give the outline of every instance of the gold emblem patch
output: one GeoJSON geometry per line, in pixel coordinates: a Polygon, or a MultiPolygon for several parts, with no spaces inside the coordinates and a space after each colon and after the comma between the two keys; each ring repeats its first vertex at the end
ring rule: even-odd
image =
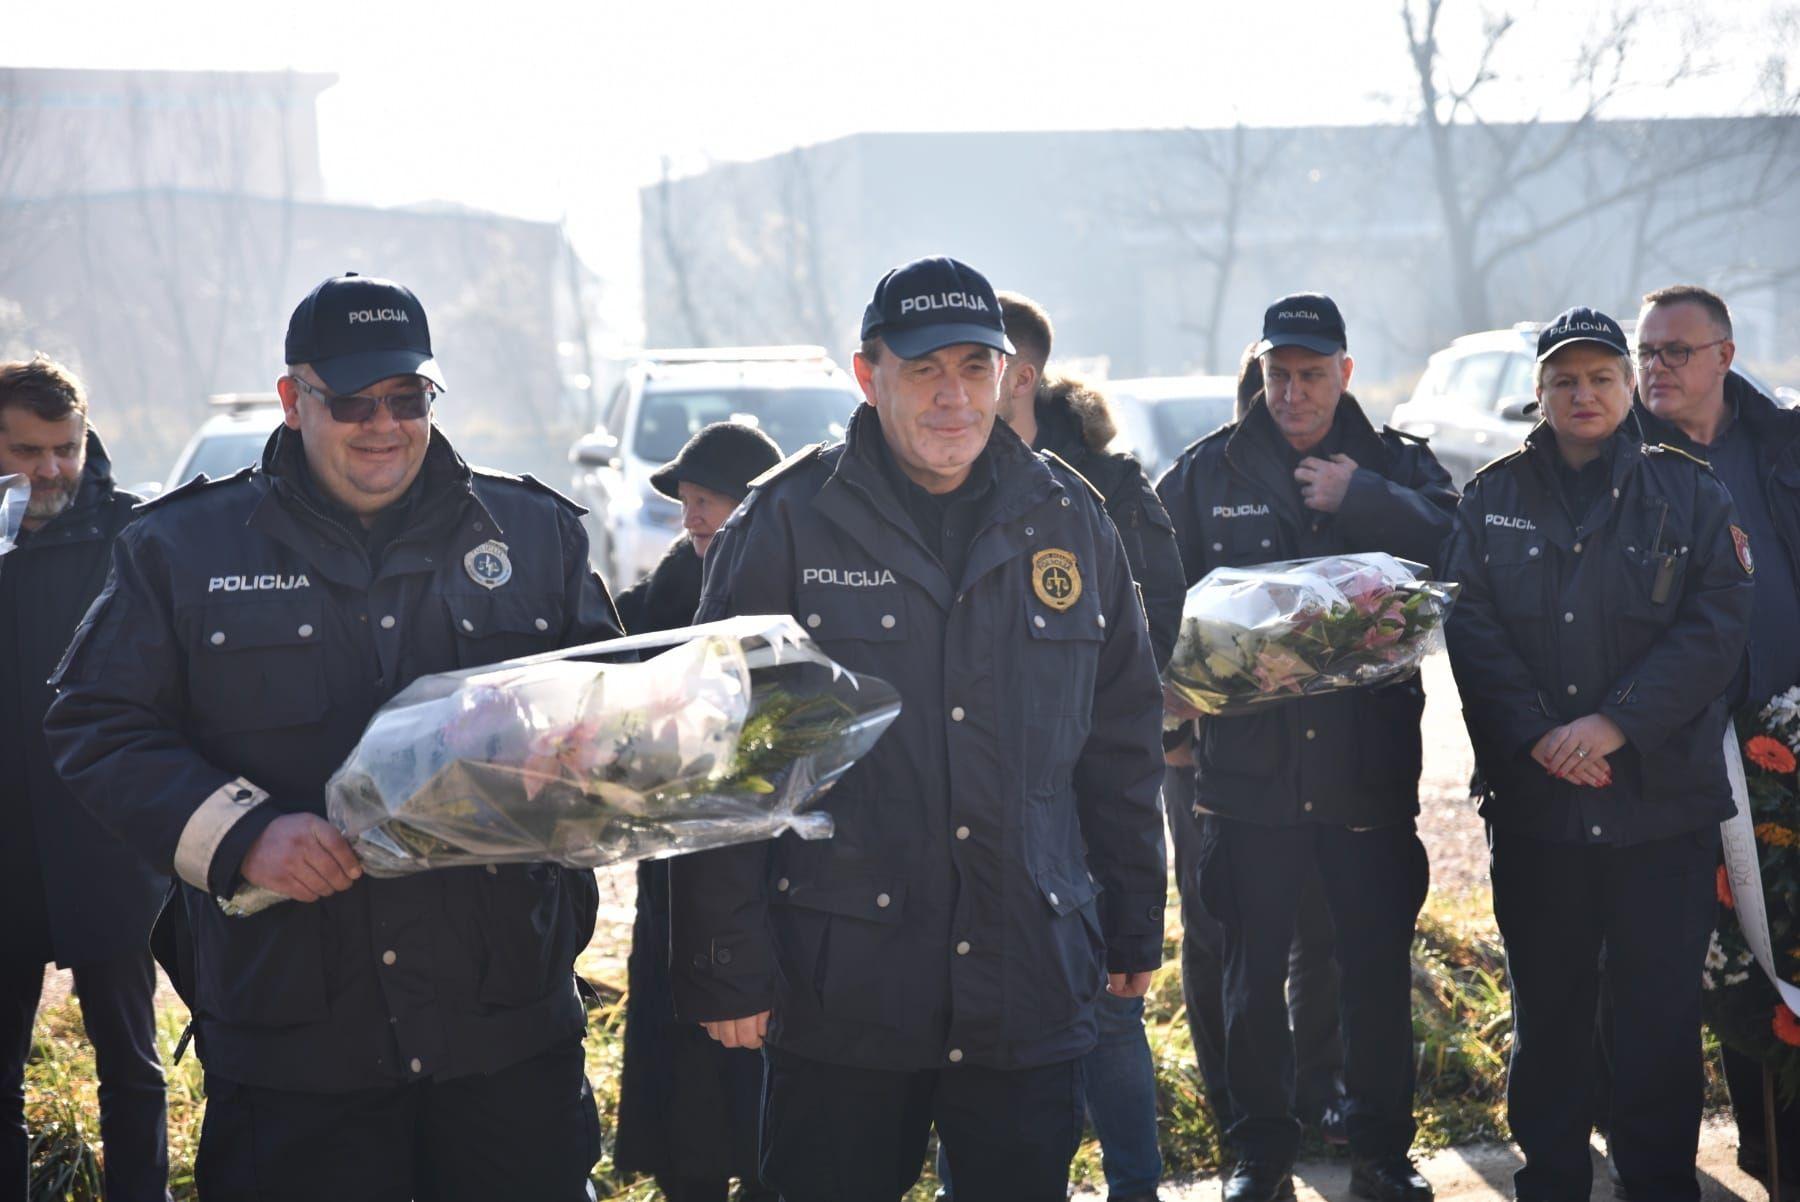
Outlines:
{"type": "Polygon", "coordinates": [[[1074,606],[1081,596],[1082,582],[1076,559],[1067,551],[1052,548],[1037,552],[1032,559],[1032,584],[1038,599],[1054,610],[1065,611],[1074,606]]]}

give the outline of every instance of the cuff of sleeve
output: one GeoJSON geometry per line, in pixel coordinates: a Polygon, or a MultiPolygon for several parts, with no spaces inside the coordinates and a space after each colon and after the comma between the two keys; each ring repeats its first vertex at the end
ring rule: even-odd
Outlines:
{"type": "Polygon", "coordinates": [[[1107,942],[1107,972],[1124,973],[1151,971],[1160,967],[1162,960],[1164,917],[1166,894],[1141,893],[1113,895],[1106,914],[1109,930],[1107,942]]]}
{"type": "Polygon", "coordinates": [[[242,777],[222,784],[202,801],[184,825],[175,850],[174,865],[177,875],[192,887],[210,892],[212,862],[227,834],[247,815],[267,802],[270,794],[242,777]]]}
{"type": "Polygon", "coordinates": [[[1637,720],[1636,716],[1627,712],[1627,707],[1609,703],[1601,707],[1597,712],[1612,721],[1625,736],[1630,746],[1640,753],[1650,750],[1661,742],[1653,731],[1637,720]]]}
{"type": "Polygon", "coordinates": [[[743,1018],[772,1009],[774,997],[774,974],[770,950],[765,943],[714,941],[710,948],[688,951],[686,963],[679,961],[683,953],[677,950],[672,975],[675,1006],[679,1019],[690,1022],[709,1022],[743,1018]]]}
{"type": "Polygon", "coordinates": [[[240,872],[244,857],[260,835],[282,812],[276,805],[260,805],[254,807],[230,828],[218,845],[212,857],[208,870],[209,889],[216,897],[227,898],[234,897],[243,883],[240,872]]]}
{"type": "Polygon", "coordinates": [[[1156,971],[1162,964],[1162,940],[1160,931],[1154,935],[1137,935],[1109,940],[1107,954],[1107,972],[1127,974],[1156,971]]]}

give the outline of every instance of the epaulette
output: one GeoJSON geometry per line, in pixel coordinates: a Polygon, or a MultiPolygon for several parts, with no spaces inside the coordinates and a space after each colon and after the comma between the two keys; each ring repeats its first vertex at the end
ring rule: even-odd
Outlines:
{"type": "Polygon", "coordinates": [[[489,480],[518,485],[546,494],[561,504],[577,512],[584,513],[588,510],[572,498],[528,473],[517,475],[497,469],[470,465],[471,475],[489,480]]]}
{"type": "Polygon", "coordinates": [[[1643,449],[1645,453],[1650,454],[1667,453],[1676,455],[1688,460],[1709,472],[1713,472],[1713,468],[1710,462],[1679,447],[1667,444],[1646,444],[1643,449]]]}
{"type": "Polygon", "coordinates": [[[815,458],[827,444],[823,442],[817,442],[804,446],[778,463],[748,482],[749,489],[758,489],[784,476],[802,464],[815,458]]]}
{"type": "Polygon", "coordinates": [[[1060,466],[1085,485],[1097,500],[1104,504],[1105,496],[1098,488],[1079,471],[1053,451],[1045,450],[1038,452],[1046,459],[1060,466]]]}
{"type": "Polygon", "coordinates": [[[181,498],[193,495],[232,482],[247,478],[255,469],[249,465],[228,476],[212,479],[201,473],[188,481],[154,498],[140,503],[133,508],[134,513],[144,512],[181,498]]]}
{"type": "Polygon", "coordinates": [[[1427,437],[1396,428],[1391,425],[1383,425],[1383,433],[1391,434],[1422,446],[1428,445],[1429,441],[1427,437]]]}
{"type": "Polygon", "coordinates": [[[1471,479],[1482,475],[1525,454],[1527,449],[1524,445],[1514,450],[1496,458],[1479,468],[1472,474],[1471,479]]]}

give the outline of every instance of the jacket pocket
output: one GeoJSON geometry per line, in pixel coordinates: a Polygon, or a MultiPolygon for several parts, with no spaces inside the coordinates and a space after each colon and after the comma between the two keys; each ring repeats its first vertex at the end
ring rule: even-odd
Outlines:
{"type": "Polygon", "coordinates": [[[1105,638],[1101,612],[1091,593],[1084,592],[1074,606],[1059,612],[1032,595],[1027,595],[1024,623],[1028,636],[1018,658],[1016,693],[1023,704],[1023,777],[1030,795],[1057,794],[1069,788],[1074,767],[1093,725],[1092,707],[1099,655],[1105,638]]]}
{"type": "Polygon", "coordinates": [[[1100,888],[1079,860],[1049,864],[1033,873],[1027,953],[1022,959],[1033,986],[1024,992],[1032,1001],[1029,1012],[1021,1017],[1021,1025],[1028,1035],[1053,1030],[1066,1025],[1100,996],[1106,986],[1106,948],[1098,911],[1100,888]]]}
{"type": "Polygon", "coordinates": [[[869,588],[847,587],[801,588],[796,591],[795,616],[813,639],[823,645],[835,642],[886,643],[901,641],[907,637],[906,597],[897,584],[869,588]]]}
{"type": "Polygon", "coordinates": [[[567,988],[575,959],[593,936],[599,894],[592,870],[563,868],[555,864],[533,863],[450,870],[459,878],[448,883],[448,888],[473,890],[477,928],[482,944],[477,958],[481,968],[476,1000],[485,1007],[511,1008],[530,1004],[557,988],[567,988]]]}
{"type": "Polygon", "coordinates": [[[457,664],[461,668],[477,667],[546,652],[558,648],[562,622],[561,598],[502,589],[478,594],[448,592],[442,596],[456,646],[457,664]]]}
{"type": "Polygon", "coordinates": [[[205,1015],[233,1025],[268,1027],[290,1026],[323,1021],[330,1017],[325,978],[325,928],[330,919],[324,903],[284,903],[247,917],[228,917],[211,898],[190,888],[181,889],[193,933],[194,984],[197,1009],[205,1015]]]}
{"type": "Polygon", "coordinates": [[[189,624],[188,711],[196,733],[215,734],[306,725],[322,721],[326,711],[324,606],[317,597],[300,597],[271,601],[245,601],[201,606],[189,624]]]}
{"type": "Polygon", "coordinates": [[[1547,624],[1551,616],[1550,573],[1547,558],[1552,554],[1550,545],[1540,534],[1521,536],[1509,531],[1504,538],[1490,542],[1484,558],[1492,588],[1495,610],[1510,631],[1522,626],[1535,627],[1547,624]]]}
{"type": "Polygon", "coordinates": [[[795,881],[783,890],[778,883],[772,906],[784,960],[782,970],[792,988],[808,990],[826,1019],[891,1028],[900,1026],[902,993],[895,985],[893,968],[904,959],[899,955],[906,898],[906,883],[889,879],[859,879],[826,883],[795,881]]]}

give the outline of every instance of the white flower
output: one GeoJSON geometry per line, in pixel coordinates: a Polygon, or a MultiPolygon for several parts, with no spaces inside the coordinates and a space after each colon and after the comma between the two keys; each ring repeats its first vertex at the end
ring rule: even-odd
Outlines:
{"type": "Polygon", "coordinates": [[[1702,983],[1703,989],[1708,991],[1715,990],[1716,986],[1713,976],[1709,973],[1703,971],[1702,978],[1702,983]]]}
{"type": "Polygon", "coordinates": [[[1716,930],[1711,936],[1703,965],[1710,970],[1719,970],[1727,967],[1728,961],[1718,941],[1716,930]]]}
{"type": "Polygon", "coordinates": [[[1724,984],[1730,986],[1741,984],[1749,979],[1750,974],[1746,972],[1730,973],[1724,977],[1724,984]]]}

